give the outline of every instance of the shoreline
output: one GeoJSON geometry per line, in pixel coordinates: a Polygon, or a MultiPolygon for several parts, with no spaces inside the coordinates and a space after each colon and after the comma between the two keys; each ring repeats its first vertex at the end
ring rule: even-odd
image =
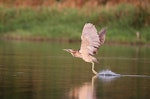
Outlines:
{"type": "MultiPolygon", "coordinates": [[[[25,41],[30,42],[52,42],[67,43],[79,43],[82,41],[79,39],[71,39],[67,38],[69,39],[63,38],[57,38],[43,37],[37,37],[39,36],[33,37],[28,37],[14,36],[16,37],[12,36],[2,36],[4,37],[0,37],[0,40],[2,40],[6,41],[4,40],[9,41],[23,41],[27,42],[25,41]]],[[[142,46],[146,46],[150,47],[150,43],[146,43],[138,41],[137,42],[135,41],[136,42],[131,42],[119,41],[115,40],[117,41],[106,40],[105,44],[112,45],[133,45],[142,46]]]]}

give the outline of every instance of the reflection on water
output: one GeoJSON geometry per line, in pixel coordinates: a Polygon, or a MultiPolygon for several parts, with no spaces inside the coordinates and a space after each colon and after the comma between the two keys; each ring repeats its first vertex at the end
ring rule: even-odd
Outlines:
{"type": "MultiPolygon", "coordinates": [[[[76,49],[81,44],[64,44],[45,42],[18,42],[0,41],[0,98],[3,99],[150,99],[149,91],[150,93],[150,78],[142,77],[120,77],[107,80],[99,77],[92,77],[91,64],[85,62],[80,59],[74,58],[62,51],[62,49],[67,48],[72,48],[76,49]]],[[[129,75],[127,74],[134,75],[150,75],[150,48],[142,46],[114,46],[106,45],[101,47],[100,51],[97,57],[99,60],[100,64],[95,64],[95,70],[100,71],[108,69],[116,73],[120,74],[129,75]]]]}
{"type": "MultiPolygon", "coordinates": [[[[105,82],[107,82],[107,83],[112,81],[113,80],[117,79],[117,78],[122,76],[119,74],[117,74],[113,72],[110,70],[104,70],[100,72],[99,71],[98,75],[93,76],[91,82],[87,82],[83,84],[80,86],[74,87],[76,88],[71,88],[71,89],[68,95],[69,97],[69,99],[96,99],[95,90],[96,92],[94,84],[95,83],[95,79],[99,78],[100,79],[105,82]]],[[[130,76],[132,76],[131,74],[130,76]]]]}
{"type": "Polygon", "coordinates": [[[98,76],[93,76],[91,82],[84,83],[83,85],[73,88],[71,88],[71,91],[69,93],[69,98],[72,99],[96,99],[95,93],[94,82],[97,77],[98,76]]]}

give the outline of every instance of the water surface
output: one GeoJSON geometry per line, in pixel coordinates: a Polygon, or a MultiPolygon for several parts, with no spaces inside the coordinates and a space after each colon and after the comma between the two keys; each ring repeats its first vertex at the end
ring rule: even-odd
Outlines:
{"type": "MultiPolygon", "coordinates": [[[[146,77],[117,77],[105,79],[97,77],[92,74],[91,67],[91,63],[86,63],[82,60],[77,58],[73,58],[69,53],[63,51],[62,49],[67,48],[72,48],[79,49],[80,44],[76,43],[72,44],[61,43],[39,42],[20,42],[0,41],[0,98],[3,99],[146,99],[150,98],[150,78],[146,77]]],[[[121,45],[123,46],[115,45],[105,45],[100,48],[99,53],[96,57],[98,58],[100,64],[96,64],[95,68],[97,72],[107,69],[119,74],[132,75],[150,75],[150,48],[142,46],[133,46],[121,45]]]]}

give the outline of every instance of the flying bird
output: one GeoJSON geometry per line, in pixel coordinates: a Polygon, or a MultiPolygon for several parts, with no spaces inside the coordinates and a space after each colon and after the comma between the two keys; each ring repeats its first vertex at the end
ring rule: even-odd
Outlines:
{"type": "Polygon", "coordinates": [[[104,44],[106,31],[106,28],[102,28],[99,33],[98,31],[97,33],[97,31],[94,25],[90,23],[86,23],[83,28],[81,38],[82,42],[81,40],[81,46],[79,50],[67,49],[63,49],[66,51],[72,54],[72,56],[76,57],[81,58],[86,62],[92,63],[92,71],[94,74],[98,74],[94,69],[94,63],[97,62],[98,62],[96,58],[93,56],[98,53],[97,52],[100,46],[104,44]]]}

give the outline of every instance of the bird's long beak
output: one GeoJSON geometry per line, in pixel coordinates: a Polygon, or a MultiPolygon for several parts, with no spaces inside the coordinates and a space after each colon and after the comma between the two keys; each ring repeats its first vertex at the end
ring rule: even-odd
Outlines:
{"type": "Polygon", "coordinates": [[[66,51],[70,53],[70,50],[68,49],[64,49],[62,50],[66,51]]]}

